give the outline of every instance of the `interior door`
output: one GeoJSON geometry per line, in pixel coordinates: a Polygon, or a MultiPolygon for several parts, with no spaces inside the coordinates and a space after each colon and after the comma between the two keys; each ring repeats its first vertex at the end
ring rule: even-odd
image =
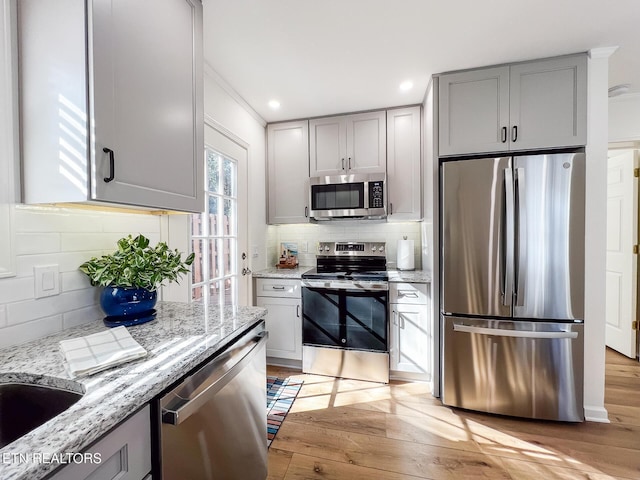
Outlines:
{"type": "Polygon", "coordinates": [[[505,222],[507,203],[505,191],[512,192],[511,157],[476,159],[446,162],[442,164],[441,193],[442,265],[442,308],[445,313],[503,317],[511,315],[511,297],[508,293],[512,282],[506,259],[512,255],[505,242],[509,225],[505,222]]]}
{"type": "Polygon", "coordinates": [[[637,256],[633,252],[633,248],[638,242],[638,183],[634,175],[634,168],[638,168],[638,154],[632,150],[612,151],[608,161],[607,214],[606,299],[606,345],[631,358],[636,357],[636,331],[632,329],[632,323],[636,318],[637,290],[637,256]]]}

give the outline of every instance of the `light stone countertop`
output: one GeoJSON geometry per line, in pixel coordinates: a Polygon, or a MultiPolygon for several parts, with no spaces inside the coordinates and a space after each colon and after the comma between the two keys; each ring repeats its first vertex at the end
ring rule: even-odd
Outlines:
{"type": "MultiPolygon", "coordinates": [[[[431,283],[432,276],[430,271],[418,270],[408,271],[388,270],[389,282],[427,283],[431,283]]],[[[267,278],[290,279],[301,279],[302,274],[313,268],[309,266],[301,266],[295,269],[278,269],[274,267],[252,273],[253,278],[267,278]]]]}
{"type": "Polygon", "coordinates": [[[101,321],[74,327],[38,340],[0,350],[0,383],[17,382],[52,386],[85,393],[79,401],[64,412],[0,450],[0,476],[3,480],[26,479],[32,480],[41,479],[59,466],[59,464],[17,460],[21,454],[31,458],[35,455],[66,454],[79,452],[157,396],[194,368],[257,324],[266,315],[266,309],[257,307],[210,307],[206,310],[202,305],[173,302],[157,302],[157,319],[148,323],[128,328],[131,336],[149,352],[146,357],[89,376],[72,379],[65,370],[63,358],[58,344],[60,340],[80,337],[107,329],[101,321]]]}
{"type": "Polygon", "coordinates": [[[272,267],[252,273],[253,278],[267,278],[290,279],[300,279],[302,274],[315,267],[309,266],[299,266],[293,269],[281,269],[274,267],[272,267]]]}

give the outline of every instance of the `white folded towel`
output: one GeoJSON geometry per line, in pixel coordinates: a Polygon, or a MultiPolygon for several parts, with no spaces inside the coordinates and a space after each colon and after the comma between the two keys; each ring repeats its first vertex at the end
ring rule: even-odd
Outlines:
{"type": "Polygon", "coordinates": [[[147,351],[131,337],[125,326],[119,326],[106,331],[74,339],[59,341],[60,347],[67,363],[67,369],[71,376],[88,375],[104,370],[113,366],[147,356],[147,351]]]}

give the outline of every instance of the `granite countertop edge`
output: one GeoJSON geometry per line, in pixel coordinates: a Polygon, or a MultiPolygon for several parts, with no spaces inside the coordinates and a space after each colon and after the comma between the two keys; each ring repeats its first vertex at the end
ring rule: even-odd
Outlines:
{"type": "Polygon", "coordinates": [[[73,378],[66,372],[58,344],[60,340],[79,337],[106,330],[102,322],[98,321],[71,328],[38,340],[0,350],[0,383],[14,382],[53,386],[85,394],[79,401],[57,416],[13,442],[0,449],[0,476],[3,480],[42,479],[59,467],[60,463],[35,461],[35,455],[62,455],[82,452],[86,448],[167,389],[192,370],[255,326],[266,314],[266,309],[258,307],[206,307],[202,305],[173,302],[157,302],[157,319],[148,323],[127,328],[132,337],[147,350],[147,356],[89,376],[73,378]]]}
{"type": "MultiPolygon", "coordinates": [[[[432,279],[431,272],[426,270],[419,270],[405,271],[388,269],[389,282],[396,283],[402,282],[415,283],[431,283],[432,279]]],[[[301,279],[301,275],[313,268],[310,266],[300,266],[294,269],[280,269],[273,267],[258,271],[252,273],[253,278],[296,279],[301,279]]]]}

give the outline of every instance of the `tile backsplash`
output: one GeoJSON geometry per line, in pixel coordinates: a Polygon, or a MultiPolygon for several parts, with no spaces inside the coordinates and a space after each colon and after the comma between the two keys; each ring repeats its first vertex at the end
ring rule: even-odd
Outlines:
{"type": "Polygon", "coordinates": [[[14,215],[16,254],[16,276],[0,279],[0,348],[38,338],[82,323],[99,320],[104,316],[98,304],[98,289],[91,286],[86,276],[78,270],[78,266],[89,258],[114,251],[116,247],[116,241],[126,235],[142,233],[155,243],[160,240],[160,217],[156,215],[51,207],[16,205],[14,215]],[[36,299],[34,292],[34,266],[58,265],[60,294],[53,296],[36,299]]]}
{"type": "Polygon", "coordinates": [[[414,262],[416,270],[422,267],[422,241],[423,224],[419,222],[393,223],[361,222],[334,222],[327,224],[296,224],[273,226],[269,227],[268,238],[268,250],[267,255],[270,265],[276,265],[279,254],[279,246],[281,242],[294,242],[298,244],[299,264],[305,266],[314,266],[316,261],[315,256],[318,241],[386,241],[387,260],[388,268],[392,269],[396,266],[397,250],[397,241],[406,238],[415,241],[414,262]]]}

